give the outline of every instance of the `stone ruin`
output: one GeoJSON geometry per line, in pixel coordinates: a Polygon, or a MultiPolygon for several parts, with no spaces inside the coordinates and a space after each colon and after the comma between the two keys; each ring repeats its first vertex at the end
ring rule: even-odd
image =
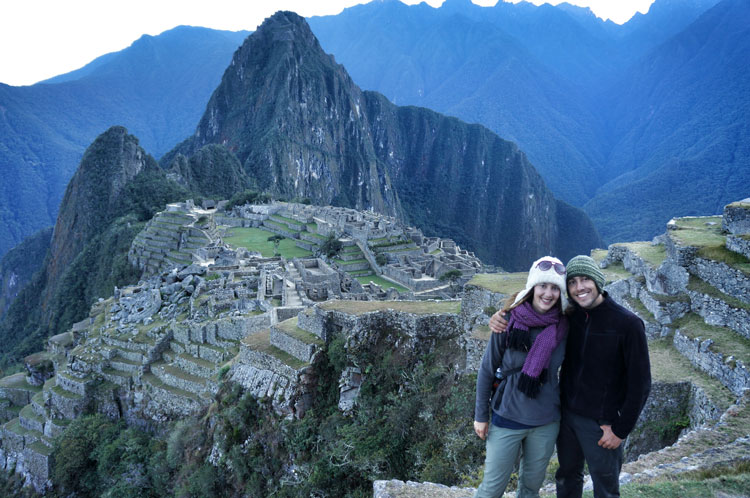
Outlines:
{"type": "MultiPolygon", "coordinates": [[[[484,284],[488,275],[477,276],[466,286],[459,306],[457,301],[374,301],[375,297],[404,297],[362,286],[339,262],[325,258],[270,259],[216,242],[194,249],[189,264],[175,265],[156,273],[144,266],[144,278],[136,285],[115,290],[113,297],[95,303],[88,316],[67,332],[50,338],[45,351],[26,357],[26,371],[0,380],[0,466],[14,469],[39,491],[49,486],[52,440],[75,418],[95,411],[145,427],[154,427],[209,407],[222,381],[236,382],[259,398],[269,399],[274,410],[283,416],[302,417],[311,403],[318,387],[315,366],[330,339],[337,334],[366,343],[369,330],[385,327],[399,329],[406,341],[399,346],[418,349],[438,338],[453,341],[464,356],[456,360],[466,373],[475,372],[490,331],[486,325],[493,308],[525,281],[525,274],[490,274],[495,283],[509,278],[514,284],[506,291],[484,284]]],[[[652,365],[663,363],[666,354],[678,369],[670,379],[655,377],[652,395],[637,428],[628,440],[628,461],[620,480],[642,482],[659,475],[719,464],[730,464],[750,454],[749,428],[732,428],[732,420],[743,420],[750,385],[743,346],[750,337],[750,277],[742,267],[708,258],[682,234],[692,230],[720,230],[721,217],[673,219],[666,234],[649,243],[616,244],[593,254],[604,268],[609,293],[644,319],[651,342],[652,365]],[[678,414],[690,420],[678,441],[655,440],[646,429],[678,414]],[[692,449],[703,439],[717,441],[717,426],[723,426],[718,450],[703,454],[692,449]],[[723,337],[733,334],[740,338],[728,350],[723,337]]],[[[359,217],[342,208],[323,209],[300,205],[265,205],[259,224],[283,215],[285,229],[327,227],[355,225],[358,232],[345,232],[343,253],[385,252],[395,271],[405,271],[416,282],[420,274],[399,265],[408,262],[436,266],[451,255],[466,256],[455,261],[471,262],[473,258],[445,239],[424,238],[418,231],[403,230],[368,212],[359,217]],[[418,259],[431,252],[435,258],[418,259]]],[[[339,378],[339,407],[345,414],[355,408],[364,373],[351,366],[339,378]]],[[[440,491],[437,496],[466,496],[474,490],[445,488],[435,484],[376,482],[374,487],[399,496],[399,489],[440,491]]],[[[728,251],[730,237],[747,237],[747,231],[730,222],[742,216],[733,211],[729,225],[735,231],[725,236],[728,251]]],[[[217,234],[226,222],[216,222],[217,234]]]]}

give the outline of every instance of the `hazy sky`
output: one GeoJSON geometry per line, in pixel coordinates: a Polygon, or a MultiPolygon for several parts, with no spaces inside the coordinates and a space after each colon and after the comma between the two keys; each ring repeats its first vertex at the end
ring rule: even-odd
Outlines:
{"type": "MultiPolygon", "coordinates": [[[[228,30],[255,30],[264,19],[279,10],[291,10],[305,17],[340,13],[343,8],[368,2],[363,0],[131,0],[114,2],[110,0],[3,0],[0,4],[0,82],[12,85],[26,85],[80,68],[100,55],[124,49],[143,34],[155,35],[179,25],[189,25],[228,30]]],[[[589,7],[599,17],[623,24],[638,11],[645,13],[654,0],[567,0],[572,4],[589,7]]],[[[471,0],[478,5],[494,5],[497,0],[471,0]]],[[[435,8],[441,5],[444,0],[430,0],[426,2],[435,8]]],[[[401,0],[405,3],[414,4],[419,0],[401,0]]],[[[530,0],[535,4],[542,4],[545,0],[530,0]]],[[[546,3],[558,4],[561,0],[550,0],[546,3]]]]}

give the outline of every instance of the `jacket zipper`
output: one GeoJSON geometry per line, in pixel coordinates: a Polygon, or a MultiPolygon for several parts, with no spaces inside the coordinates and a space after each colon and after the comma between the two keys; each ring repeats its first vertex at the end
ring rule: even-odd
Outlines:
{"type": "MultiPolygon", "coordinates": [[[[580,356],[581,364],[583,364],[582,360],[585,354],[588,336],[589,334],[590,319],[588,312],[585,312],[586,315],[584,333],[584,338],[580,356]]],[[[583,368],[581,367],[578,374],[575,385],[580,386],[581,384],[581,380],[583,373],[583,368]]]]}

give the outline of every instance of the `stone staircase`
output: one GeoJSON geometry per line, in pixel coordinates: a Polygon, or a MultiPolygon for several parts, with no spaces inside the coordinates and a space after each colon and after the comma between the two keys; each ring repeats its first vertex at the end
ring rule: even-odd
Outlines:
{"type": "Polygon", "coordinates": [[[366,258],[360,247],[352,240],[348,238],[334,262],[345,272],[354,277],[374,275],[370,262],[366,258]]]}

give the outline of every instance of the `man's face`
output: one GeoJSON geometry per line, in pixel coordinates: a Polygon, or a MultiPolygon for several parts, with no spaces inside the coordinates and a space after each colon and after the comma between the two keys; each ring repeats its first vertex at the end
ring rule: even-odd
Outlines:
{"type": "Polygon", "coordinates": [[[586,276],[575,276],[567,279],[568,294],[578,305],[585,309],[590,309],[599,305],[603,300],[603,296],[598,290],[594,281],[590,278],[586,276]]]}

